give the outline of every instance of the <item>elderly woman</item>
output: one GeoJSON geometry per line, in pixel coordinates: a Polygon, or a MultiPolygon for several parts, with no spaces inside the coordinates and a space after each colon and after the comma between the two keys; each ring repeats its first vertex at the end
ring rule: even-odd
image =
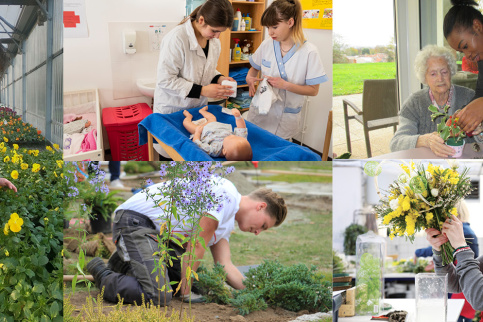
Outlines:
{"type": "Polygon", "coordinates": [[[456,64],[455,59],[451,51],[443,47],[439,47],[434,45],[428,45],[419,52],[415,60],[415,69],[418,79],[424,84],[429,86],[414,93],[406,100],[400,113],[400,119],[398,129],[390,143],[391,152],[419,147],[429,147],[437,156],[444,157],[452,156],[456,152],[450,147],[445,145],[443,140],[436,131],[437,127],[438,119],[434,123],[431,119],[431,112],[427,109],[431,104],[438,107],[441,111],[445,106],[450,106],[448,113],[451,114],[462,108],[471,101],[474,96],[475,92],[470,89],[456,85],[452,85],[451,78],[456,72],[456,64]]]}

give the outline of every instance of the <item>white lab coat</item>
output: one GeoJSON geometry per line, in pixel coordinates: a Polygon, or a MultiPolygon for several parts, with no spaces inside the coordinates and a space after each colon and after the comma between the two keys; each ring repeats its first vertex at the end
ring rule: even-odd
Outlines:
{"type": "MultiPolygon", "coordinates": [[[[262,42],[260,46],[253,55],[249,59],[252,67],[261,71],[262,76],[280,77],[286,81],[299,85],[314,85],[329,81],[316,48],[316,47],[308,42],[306,42],[297,50],[295,45],[283,58],[281,54],[280,43],[269,38],[262,42]]],[[[281,99],[273,103],[267,115],[260,115],[257,108],[250,106],[247,120],[284,139],[289,139],[296,135],[299,131],[301,112],[305,96],[279,89],[278,94],[281,99]]]]}
{"type": "Polygon", "coordinates": [[[162,40],[158,65],[156,87],[154,95],[154,102],[153,111],[158,113],[167,114],[190,108],[203,106],[207,104],[207,98],[202,96],[198,99],[190,98],[186,98],[192,88],[193,84],[198,84],[202,86],[209,85],[214,77],[220,72],[215,71],[220,53],[221,47],[219,39],[214,38],[210,40],[209,46],[208,57],[206,57],[196,38],[194,30],[189,18],[185,23],[179,25],[169,32],[162,40]]]}

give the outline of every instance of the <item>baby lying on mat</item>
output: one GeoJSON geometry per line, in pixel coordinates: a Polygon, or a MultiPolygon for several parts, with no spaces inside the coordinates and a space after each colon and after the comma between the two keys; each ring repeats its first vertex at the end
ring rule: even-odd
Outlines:
{"type": "Polygon", "coordinates": [[[199,112],[208,122],[198,125],[192,122],[193,117],[187,110],[183,111],[184,118],[183,125],[189,133],[193,134],[192,140],[196,144],[204,151],[213,157],[225,157],[227,160],[240,161],[252,160],[252,150],[247,138],[247,131],[245,122],[238,110],[232,108],[232,112],[236,120],[236,127],[233,134],[231,125],[217,122],[215,116],[211,113],[207,111],[208,106],[204,106],[199,112]]]}

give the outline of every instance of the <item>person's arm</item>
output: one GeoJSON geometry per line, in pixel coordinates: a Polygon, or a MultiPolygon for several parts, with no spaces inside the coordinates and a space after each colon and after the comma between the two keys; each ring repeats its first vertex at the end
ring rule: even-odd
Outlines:
{"type": "Polygon", "coordinates": [[[246,81],[249,87],[249,96],[252,97],[254,96],[256,92],[255,83],[263,80],[262,78],[258,78],[258,76],[259,70],[254,68],[255,67],[251,67],[248,72],[246,77],[246,81]]]}
{"type": "Polygon", "coordinates": [[[7,187],[7,188],[15,191],[16,192],[17,192],[17,188],[8,180],[4,178],[0,178],[0,186],[2,186],[7,187]]]}
{"type": "MultiPolygon", "coordinates": [[[[199,236],[203,238],[206,245],[210,241],[214,234],[218,226],[218,221],[208,217],[203,217],[200,221],[200,226],[202,230],[199,235],[199,236]]],[[[188,295],[191,291],[191,280],[187,284],[186,277],[186,270],[189,265],[191,261],[188,257],[185,252],[184,259],[181,271],[181,285],[180,289],[181,295],[188,295]]],[[[192,251],[194,247],[195,260],[203,259],[205,251],[203,246],[198,242],[193,246],[189,241],[187,249],[192,251]]],[[[194,261],[191,266],[193,271],[197,270],[200,264],[200,261],[194,261]]]]}
{"type": "Polygon", "coordinates": [[[241,115],[240,111],[238,109],[234,108],[232,109],[232,113],[236,120],[236,127],[239,128],[246,128],[246,124],[245,121],[241,115]]]}
{"type": "Polygon", "coordinates": [[[231,255],[229,243],[226,239],[222,239],[210,247],[213,258],[215,263],[219,263],[224,266],[224,269],[227,275],[227,283],[231,286],[236,289],[244,289],[246,285],[243,285],[244,276],[242,274],[231,261],[231,255]]]}
{"type": "Polygon", "coordinates": [[[320,84],[312,85],[299,85],[286,81],[279,77],[274,77],[266,76],[269,84],[276,88],[286,90],[296,94],[307,96],[316,96],[318,93],[320,84]]]}

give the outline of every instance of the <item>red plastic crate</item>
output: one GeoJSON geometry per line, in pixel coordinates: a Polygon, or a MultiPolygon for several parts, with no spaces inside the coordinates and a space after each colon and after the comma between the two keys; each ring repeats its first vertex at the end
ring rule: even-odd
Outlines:
{"type": "Polygon", "coordinates": [[[102,120],[107,132],[113,161],[124,161],[133,160],[137,161],[144,160],[148,160],[148,145],[139,146],[138,124],[146,117],[152,113],[151,107],[144,103],[140,103],[134,105],[119,107],[104,108],[102,111],[102,120]]]}

